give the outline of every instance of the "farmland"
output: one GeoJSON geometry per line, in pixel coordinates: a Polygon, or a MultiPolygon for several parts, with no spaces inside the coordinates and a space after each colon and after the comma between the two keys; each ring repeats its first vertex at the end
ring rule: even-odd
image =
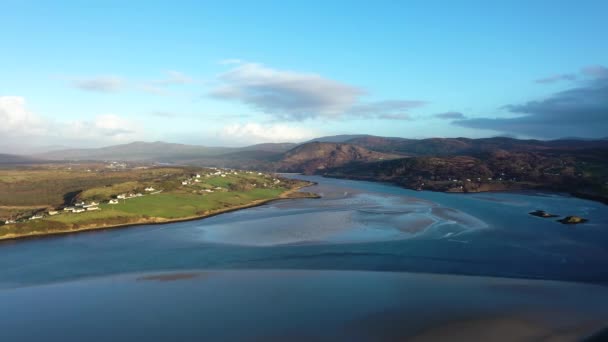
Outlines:
{"type": "MultiPolygon", "coordinates": [[[[202,217],[240,208],[260,204],[273,199],[286,198],[296,189],[305,186],[304,182],[284,179],[274,175],[255,172],[185,167],[140,167],[110,172],[101,165],[85,165],[69,168],[51,165],[22,169],[0,169],[0,220],[0,239],[61,233],[136,224],[161,223],[202,217]]],[[[292,197],[307,197],[307,194],[298,193],[292,197]]]]}

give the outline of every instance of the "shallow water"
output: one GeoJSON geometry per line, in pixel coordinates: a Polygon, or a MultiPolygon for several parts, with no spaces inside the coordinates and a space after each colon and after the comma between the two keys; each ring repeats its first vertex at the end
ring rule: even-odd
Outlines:
{"type": "Polygon", "coordinates": [[[64,283],[0,290],[0,329],[3,341],[321,341],[528,341],[575,341],[603,328],[608,318],[608,288],[596,285],[548,281],[426,274],[338,271],[184,271],[177,273],[119,275],[64,283]]]}
{"type": "Polygon", "coordinates": [[[296,269],[377,270],[464,274],[602,282],[608,280],[608,205],[556,194],[517,193],[450,194],[412,191],[384,184],[301,176],[292,176],[319,182],[317,186],[305,189],[323,195],[321,199],[286,200],[201,220],[163,225],[136,227],[0,243],[0,287],[13,287],[124,273],[164,270],[199,269],[296,269]],[[529,212],[537,209],[563,215],[579,215],[590,219],[590,223],[574,226],[561,225],[554,220],[529,216],[529,212]]]}

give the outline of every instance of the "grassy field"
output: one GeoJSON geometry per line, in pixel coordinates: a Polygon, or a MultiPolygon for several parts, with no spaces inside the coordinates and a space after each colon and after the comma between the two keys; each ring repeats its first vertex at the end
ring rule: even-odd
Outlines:
{"type": "MultiPolygon", "coordinates": [[[[6,215],[0,219],[7,219],[9,214],[13,217],[20,212],[24,218],[19,222],[10,224],[0,225],[0,239],[32,235],[41,235],[59,232],[66,232],[129,224],[163,222],[204,216],[277,198],[288,191],[303,186],[305,182],[283,179],[279,181],[272,175],[240,172],[235,174],[226,171],[224,176],[212,175],[216,170],[184,168],[158,168],[113,172],[108,175],[104,172],[82,170],[76,171],[47,169],[27,170],[21,173],[7,170],[0,171],[0,182],[30,190],[21,192],[22,199],[0,202],[0,214],[6,215]],[[75,213],[61,211],[60,207],[70,205],[74,201],[103,202],[99,206],[100,210],[75,213]],[[45,180],[51,184],[62,184],[55,187],[47,185],[44,191],[57,190],[59,195],[45,197],[40,195],[42,189],[36,189],[36,185],[45,180]],[[121,193],[144,193],[144,196],[119,200],[119,204],[108,204],[107,200],[115,197],[121,193]],[[37,212],[47,212],[51,209],[60,210],[59,215],[45,215],[43,219],[29,220],[25,218],[37,212]],[[144,192],[144,188],[151,186],[163,192],[152,194],[144,192]],[[66,202],[66,191],[71,192],[75,188],[82,188],[72,194],[71,202],[66,202]],[[14,202],[34,203],[38,201],[39,205],[15,206],[14,202]],[[197,173],[202,174],[200,178],[192,177],[197,173]],[[182,185],[183,180],[188,180],[190,184],[182,185]]],[[[5,198],[10,196],[3,192],[5,198]]]]}
{"type": "Polygon", "coordinates": [[[0,169],[0,206],[59,206],[66,203],[73,197],[91,188],[113,186],[117,184],[134,181],[139,182],[151,182],[161,179],[166,175],[170,177],[185,177],[190,173],[190,169],[178,168],[156,168],[114,171],[97,164],[72,166],[65,165],[59,166],[52,165],[18,169],[0,169]]]}

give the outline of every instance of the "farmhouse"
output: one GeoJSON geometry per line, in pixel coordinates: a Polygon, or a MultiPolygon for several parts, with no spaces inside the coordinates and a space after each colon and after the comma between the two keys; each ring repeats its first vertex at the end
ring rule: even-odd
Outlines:
{"type": "Polygon", "coordinates": [[[92,207],[98,206],[99,204],[99,203],[92,201],[94,202],[92,202],[88,204],[83,205],[82,207],[86,209],[92,207]]]}

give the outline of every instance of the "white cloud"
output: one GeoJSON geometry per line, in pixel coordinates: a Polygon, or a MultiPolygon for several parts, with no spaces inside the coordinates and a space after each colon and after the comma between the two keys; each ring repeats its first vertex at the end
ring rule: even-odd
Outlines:
{"type": "Polygon", "coordinates": [[[361,88],[323,77],[314,73],[307,73],[274,69],[260,64],[245,62],[238,60],[225,60],[220,64],[233,66],[230,70],[220,75],[218,80],[220,84],[211,91],[210,95],[216,98],[241,102],[259,111],[263,112],[281,120],[300,121],[307,119],[336,119],[351,118],[374,119],[407,120],[409,116],[406,110],[424,105],[425,101],[409,100],[388,100],[372,102],[361,101],[366,92],[361,88]]]}
{"type": "Polygon", "coordinates": [[[283,124],[270,124],[247,123],[243,124],[234,124],[225,126],[219,134],[220,138],[225,141],[234,142],[238,144],[245,144],[271,142],[298,142],[310,139],[316,136],[315,132],[299,127],[291,126],[283,124]]]}
{"type": "Polygon", "coordinates": [[[72,121],[66,124],[66,132],[71,136],[77,137],[82,135],[82,132],[88,132],[84,138],[90,140],[110,140],[114,141],[131,140],[137,137],[139,134],[136,124],[130,120],[126,119],[114,114],[103,114],[95,117],[90,121],[72,121]]]}
{"type": "Polygon", "coordinates": [[[324,78],[317,74],[278,70],[254,63],[242,63],[220,76],[221,85],[214,89],[210,95],[219,98],[240,101],[257,109],[282,119],[299,120],[318,117],[327,118],[334,118],[341,115],[355,104],[360,96],[365,93],[362,89],[324,78]]]}
{"type": "Polygon", "coordinates": [[[191,76],[181,72],[173,70],[169,70],[165,72],[165,77],[158,79],[138,81],[134,80],[127,81],[125,78],[117,76],[100,76],[89,78],[74,78],[60,77],[68,82],[71,86],[81,90],[94,92],[109,93],[113,93],[126,90],[137,90],[157,95],[165,95],[169,94],[167,88],[178,85],[186,85],[196,82],[191,76]]]}
{"type": "Polygon", "coordinates": [[[126,84],[125,80],[119,77],[115,76],[100,76],[95,78],[83,79],[75,79],[70,81],[72,86],[82,90],[96,92],[109,93],[121,91],[125,88],[126,84]]]}
{"type": "Polygon", "coordinates": [[[144,82],[139,84],[137,88],[142,91],[156,95],[169,95],[170,93],[169,88],[173,86],[185,85],[190,84],[196,82],[193,78],[181,72],[173,70],[168,70],[170,71],[166,71],[166,77],[162,79],[153,80],[144,82]]]}
{"type": "Polygon", "coordinates": [[[57,121],[37,115],[28,110],[25,98],[18,96],[0,96],[0,144],[10,147],[0,152],[8,152],[23,142],[29,144],[42,146],[47,145],[107,145],[111,143],[127,142],[142,138],[143,132],[137,123],[123,117],[113,114],[105,114],[96,116],[91,120],[57,121]]]}
{"type": "Polygon", "coordinates": [[[26,107],[26,103],[24,98],[19,96],[0,96],[0,133],[11,135],[30,135],[43,134],[47,133],[47,128],[48,124],[45,120],[29,111],[26,107]]]}

